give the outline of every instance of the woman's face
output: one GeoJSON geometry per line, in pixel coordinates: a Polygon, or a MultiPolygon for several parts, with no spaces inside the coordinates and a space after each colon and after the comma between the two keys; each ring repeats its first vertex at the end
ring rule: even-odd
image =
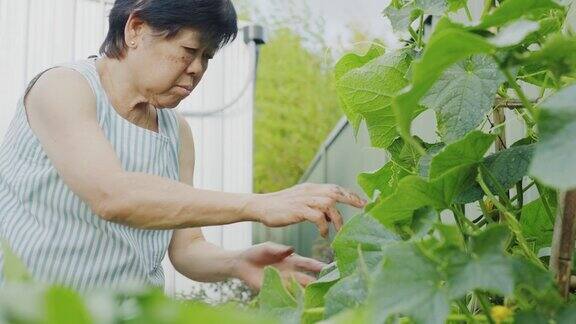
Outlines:
{"type": "Polygon", "coordinates": [[[139,92],[153,105],[158,108],[171,108],[175,107],[190,94],[200,81],[208,66],[208,62],[215,54],[213,49],[208,48],[202,42],[200,33],[193,29],[181,29],[175,37],[167,39],[154,33],[147,25],[143,24],[139,34],[135,41],[137,45],[128,49],[126,59],[133,72],[135,84],[139,92]]]}

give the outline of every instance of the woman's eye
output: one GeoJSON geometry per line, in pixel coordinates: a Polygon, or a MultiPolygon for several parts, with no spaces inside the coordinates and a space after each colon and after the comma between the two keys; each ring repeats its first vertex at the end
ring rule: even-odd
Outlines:
{"type": "Polygon", "coordinates": [[[194,55],[196,53],[197,49],[193,48],[185,47],[183,48],[190,54],[194,55]]]}

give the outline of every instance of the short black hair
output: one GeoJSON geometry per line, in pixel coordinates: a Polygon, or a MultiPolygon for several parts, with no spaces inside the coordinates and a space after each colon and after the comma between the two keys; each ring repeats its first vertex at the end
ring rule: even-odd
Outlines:
{"type": "Polygon", "coordinates": [[[131,13],[144,21],[156,32],[168,39],[175,36],[182,28],[193,28],[199,31],[202,39],[210,49],[216,51],[235,39],[238,33],[237,18],[236,10],[230,0],[116,0],[109,15],[109,28],[106,38],[100,48],[100,54],[104,54],[109,57],[119,59],[123,58],[127,47],[124,40],[124,28],[131,13]]]}

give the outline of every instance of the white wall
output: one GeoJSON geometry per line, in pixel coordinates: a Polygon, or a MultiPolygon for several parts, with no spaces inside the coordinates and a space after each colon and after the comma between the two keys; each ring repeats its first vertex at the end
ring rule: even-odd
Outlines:
{"type": "MultiPolygon", "coordinates": [[[[0,111],[0,140],[3,136],[15,111],[16,104],[29,80],[44,69],[59,63],[85,58],[96,53],[107,31],[107,15],[112,5],[112,0],[0,0],[0,101],[3,105],[0,111]]],[[[192,95],[177,108],[183,115],[201,111],[210,111],[238,99],[228,110],[211,116],[199,117],[187,116],[195,138],[196,152],[195,187],[232,192],[252,192],[252,132],[254,59],[257,51],[254,45],[246,45],[241,32],[236,41],[221,51],[213,60],[204,79],[192,95]]],[[[234,224],[226,226],[217,226],[203,229],[208,240],[226,248],[241,249],[251,245],[251,224],[234,224]]],[[[166,291],[171,294],[178,292],[185,293],[193,283],[175,272],[166,259],[164,265],[166,272],[166,291]]]]}

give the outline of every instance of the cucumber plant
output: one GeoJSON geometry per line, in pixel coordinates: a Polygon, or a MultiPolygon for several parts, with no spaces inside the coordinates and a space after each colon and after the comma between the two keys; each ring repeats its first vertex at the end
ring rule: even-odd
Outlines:
{"type": "Polygon", "coordinates": [[[404,39],[400,49],[388,49],[376,43],[365,55],[346,54],[335,67],[338,92],[343,110],[356,133],[364,120],[373,146],[387,151],[390,160],[376,172],[359,174],[358,182],[372,201],[363,212],[350,219],[332,243],[336,261],[317,281],[303,290],[296,286],[284,288],[277,273],[270,267],[259,301],[261,309],[291,322],[366,323],[457,323],[576,323],[576,304],[572,303],[571,286],[576,208],[576,152],[572,147],[576,141],[576,37],[566,21],[572,1],[552,0],[485,0],[481,15],[474,17],[465,0],[394,0],[384,11],[396,33],[404,39]],[[436,139],[419,138],[413,122],[429,109],[436,117],[436,139]],[[513,142],[504,135],[512,123],[520,123],[525,135],[513,142]],[[430,16],[434,24],[431,29],[426,23],[430,16]],[[467,19],[457,19],[459,13],[467,19]]]}

